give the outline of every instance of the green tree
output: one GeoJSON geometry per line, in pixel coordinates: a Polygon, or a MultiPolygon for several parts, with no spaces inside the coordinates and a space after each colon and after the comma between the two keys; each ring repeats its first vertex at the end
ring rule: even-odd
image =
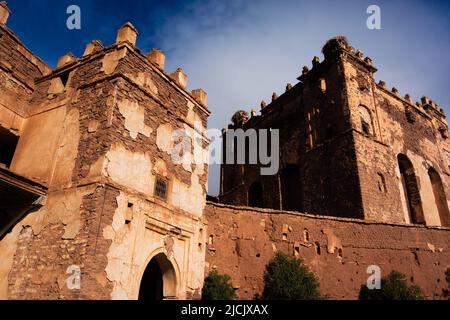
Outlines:
{"type": "Polygon", "coordinates": [[[204,285],[202,291],[202,300],[232,300],[236,298],[236,293],[231,283],[231,279],[229,275],[223,274],[219,274],[216,270],[212,270],[205,279],[204,285]]]}
{"type": "Polygon", "coordinates": [[[401,273],[396,271],[392,271],[388,276],[381,278],[381,289],[369,289],[366,285],[362,285],[359,295],[359,300],[419,300],[423,299],[421,287],[415,285],[409,286],[408,285],[406,280],[406,276],[401,273]]]}
{"type": "Polygon", "coordinates": [[[319,283],[314,274],[304,265],[302,260],[289,257],[281,252],[277,252],[272,260],[267,264],[264,276],[264,289],[262,298],[268,300],[313,300],[322,298],[319,291],[319,283]]]}

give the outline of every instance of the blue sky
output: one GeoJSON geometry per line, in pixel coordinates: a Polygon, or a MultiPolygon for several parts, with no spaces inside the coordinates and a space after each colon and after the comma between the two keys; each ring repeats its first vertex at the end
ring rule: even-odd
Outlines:
{"type": "MultiPolygon", "coordinates": [[[[403,95],[409,92],[416,101],[424,94],[436,101],[450,116],[450,94],[449,85],[450,63],[449,57],[450,1],[371,1],[357,0],[323,1],[319,0],[301,1],[236,0],[186,1],[163,0],[158,1],[54,0],[9,0],[8,4],[13,12],[8,23],[25,44],[51,66],[55,65],[58,57],[68,52],[81,56],[87,43],[94,39],[100,40],[106,45],[114,43],[117,29],[126,21],[131,21],[139,31],[138,46],[144,53],[154,47],[162,49],[167,55],[167,70],[172,71],[181,65],[189,77],[189,89],[204,88],[208,93],[208,105],[212,113],[208,126],[220,129],[228,123],[234,111],[241,109],[249,111],[253,108],[259,109],[261,99],[269,101],[273,91],[283,93],[286,83],[295,83],[303,65],[311,65],[312,58],[316,55],[322,58],[321,49],[326,40],[337,35],[345,35],[355,48],[361,48],[365,55],[370,56],[379,70],[375,76],[377,80],[384,80],[388,87],[396,86],[403,95]],[[82,30],[71,31],[66,28],[66,8],[72,4],[80,6],[82,15],[82,30]],[[366,26],[367,15],[366,10],[371,3],[381,7],[381,30],[369,30],[366,26]]],[[[212,166],[210,177],[210,193],[215,195],[218,191],[219,172],[217,166],[212,166]]]]}

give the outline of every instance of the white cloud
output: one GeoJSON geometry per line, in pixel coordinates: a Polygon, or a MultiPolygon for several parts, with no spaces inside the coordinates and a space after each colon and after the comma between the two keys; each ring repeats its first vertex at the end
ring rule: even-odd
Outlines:
{"type": "MultiPolygon", "coordinates": [[[[303,65],[310,65],[314,55],[321,56],[321,47],[330,37],[340,34],[346,35],[353,46],[360,48],[373,59],[375,65],[380,69],[375,78],[385,80],[388,86],[396,86],[403,95],[408,92],[416,99],[425,94],[436,100],[443,106],[447,106],[450,101],[447,76],[449,72],[448,52],[449,44],[446,32],[449,23],[444,16],[419,4],[381,3],[382,17],[382,30],[367,30],[366,25],[368,2],[352,1],[327,2],[323,1],[233,1],[197,1],[187,6],[180,12],[168,17],[154,39],[167,54],[168,69],[175,70],[180,64],[189,76],[189,88],[203,87],[208,93],[208,105],[212,113],[208,127],[221,128],[228,124],[234,111],[241,109],[249,111],[253,108],[258,109],[262,99],[269,101],[273,91],[282,93],[287,82],[295,83],[303,65]]],[[[210,175],[210,194],[218,194],[219,167],[212,167],[210,175]]]]}

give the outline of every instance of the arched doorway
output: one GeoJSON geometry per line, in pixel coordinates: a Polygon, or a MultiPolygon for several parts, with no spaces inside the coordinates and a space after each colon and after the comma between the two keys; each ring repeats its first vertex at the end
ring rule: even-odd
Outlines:
{"type": "Polygon", "coordinates": [[[177,287],[175,270],[172,264],[164,253],[160,253],[153,257],[148,264],[145,270],[141,281],[138,299],[144,301],[155,301],[167,299],[176,299],[176,289],[177,287]]]}
{"type": "Polygon", "coordinates": [[[407,222],[415,224],[425,224],[425,222],[420,194],[416,176],[414,170],[413,166],[411,162],[408,157],[402,154],[398,154],[398,162],[400,174],[402,198],[405,200],[409,219],[407,222]]]}
{"type": "Polygon", "coordinates": [[[436,205],[439,215],[442,226],[450,226],[450,215],[446,199],[444,188],[440,177],[436,170],[431,166],[428,171],[431,183],[436,205]]]}

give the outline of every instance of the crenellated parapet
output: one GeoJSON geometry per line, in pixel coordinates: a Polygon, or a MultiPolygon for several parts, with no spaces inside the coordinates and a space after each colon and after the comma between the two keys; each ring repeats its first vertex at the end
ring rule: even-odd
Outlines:
{"type": "Polygon", "coordinates": [[[260,115],[253,107],[250,112],[242,110],[235,113],[229,128],[258,129],[278,129],[280,136],[280,170],[277,178],[260,176],[256,169],[251,166],[245,168],[222,165],[221,201],[228,204],[247,204],[258,198],[258,190],[270,190],[271,196],[258,205],[269,208],[287,208],[337,216],[349,216],[369,220],[414,223],[425,223],[429,225],[449,225],[445,209],[444,194],[448,184],[444,179],[450,174],[450,157],[448,126],[443,109],[434,100],[424,97],[419,101],[415,101],[410,93],[401,93],[397,87],[388,87],[384,81],[375,82],[374,75],[377,71],[372,59],[350,45],[345,37],[339,36],[327,41],[322,49],[323,57],[314,56],[310,65],[304,66],[296,84],[287,84],[284,93],[272,92],[270,100],[262,100],[260,115]],[[421,186],[414,186],[415,180],[409,176],[405,178],[410,185],[407,196],[413,199],[416,211],[412,212],[402,199],[406,199],[403,188],[399,189],[399,162],[403,169],[407,167],[414,167],[421,182],[421,186]],[[435,199],[435,203],[429,201],[437,189],[441,195],[435,199]],[[419,194],[423,199],[423,210],[419,204],[419,194]]]}
{"type": "MultiPolygon", "coordinates": [[[[132,23],[127,22],[118,29],[115,44],[105,47],[100,40],[94,40],[87,44],[82,57],[77,57],[70,53],[65,54],[59,58],[56,68],[48,72],[42,77],[36,79],[37,83],[41,83],[56,78],[65,78],[62,85],[58,84],[56,92],[50,93],[61,93],[65,92],[65,84],[69,74],[85,65],[101,59],[104,76],[109,77],[117,75],[129,76],[128,72],[122,72],[120,66],[122,61],[127,60],[126,55],[132,55],[141,61],[156,74],[162,77],[192,102],[207,113],[207,93],[202,89],[196,89],[188,92],[188,77],[181,67],[172,72],[165,71],[165,65],[166,57],[163,51],[154,48],[144,55],[136,46],[139,33],[132,23]]],[[[145,73],[142,69],[137,84],[147,88],[151,93],[153,86],[145,79],[145,73]]],[[[85,85],[90,82],[100,81],[98,78],[92,77],[85,82],[85,85]]]]}

